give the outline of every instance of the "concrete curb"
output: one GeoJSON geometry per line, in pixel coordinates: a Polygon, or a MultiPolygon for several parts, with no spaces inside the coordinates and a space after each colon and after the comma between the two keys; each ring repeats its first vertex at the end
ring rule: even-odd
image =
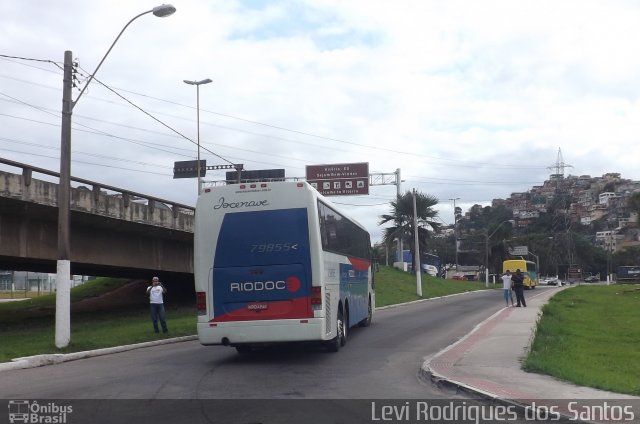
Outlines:
{"type": "Polygon", "coordinates": [[[400,307],[416,304],[429,301],[451,297],[469,294],[477,293],[482,292],[486,290],[490,290],[493,288],[486,288],[484,289],[467,291],[453,294],[444,296],[440,296],[431,298],[421,299],[413,301],[398,304],[388,305],[380,307],[376,307],[375,310],[382,310],[400,307]]]}
{"type": "Polygon", "coordinates": [[[450,345],[446,347],[424,361],[420,369],[419,377],[424,381],[429,382],[438,386],[446,386],[449,388],[453,388],[460,389],[466,393],[479,395],[487,399],[501,399],[491,393],[478,389],[461,382],[451,379],[432,370],[430,366],[431,362],[436,358],[453,349],[458,345],[463,343],[482,327],[501,313],[503,312],[500,310],[495,313],[478,324],[468,333],[466,335],[450,345]]]}
{"type": "MultiPolygon", "coordinates": [[[[199,337],[194,335],[154,341],[121,346],[111,347],[80,352],[64,353],[54,353],[30,356],[12,359],[11,362],[0,362],[0,372],[5,371],[16,370],[28,368],[41,367],[47,365],[59,364],[65,362],[105,355],[153,346],[195,340],[199,337]]],[[[396,308],[417,303],[449,297],[480,292],[487,289],[481,289],[452,294],[445,296],[434,297],[427,299],[421,299],[410,302],[393,305],[382,306],[374,309],[377,310],[396,308]]]]}
{"type": "Polygon", "coordinates": [[[21,369],[37,367],[99,356],[128,351],[143,348],[160,345],[176,343],[188,341],[197,340],[197,336],[194,335],[190,336],[186,336],[141,343],[99,349],[88,351],[75,352],[66,354],[44,354],[14,359],[10,362],[4,363],[0,363],[0,372],[4,371],[21,369]]]}
{"type": "MultiPolygon", "coordinates": [[[[195,340],[199,339],[196,335],[155,341],[100,349],[88,351],[76,352],[65,354],[44,354],[12,359],[11,362],[0,363],[0,372],[5,371],[30,368],[56,364],[64,362],[94,357],[154,346],[195,340]]],[[[405,303],[384,306],[375,308],[375,310],[381,310],[405,306],[418,303],[454,296],[469,294],[476,292],[480,292],[487,289],[478,290],[463,292],[450,295],[418,300],[405,303]]]]}

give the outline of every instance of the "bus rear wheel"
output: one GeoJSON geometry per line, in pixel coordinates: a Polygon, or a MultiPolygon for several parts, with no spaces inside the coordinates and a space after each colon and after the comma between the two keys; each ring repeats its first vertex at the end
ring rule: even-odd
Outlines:
{"type": "Polygon", "coordinates": [[[371,300],[369,297],[368,306],[368,313],[366,318],[361,321],[360,320],[359,326],[362,327],[366,327],[370,326],[372,319],[372,305],[371,300]]]}
{"type": "Polygon", "coordinates": [[[338,352],[341,346],[345,346],[346,340],[344,330],[344,323],[342,309],[339,309],[337,318],[336,323],[336,336],[327,343],[327,348],[329,352],[338,352]]]}

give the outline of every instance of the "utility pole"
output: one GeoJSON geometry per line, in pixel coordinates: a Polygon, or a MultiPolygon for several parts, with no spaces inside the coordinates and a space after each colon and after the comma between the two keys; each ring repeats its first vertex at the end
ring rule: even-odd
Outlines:
{"type": "Polygon", "coordinates": [[[458,270],[458,248],[457,227],[457,218],[456,205],[456,201],[461,199],[458,197],[456,198],[449,198],[451,199],[448,199],[453,201],[454,213],[454,231],[455,253],[455,257],[456,273],[458,270]]]}
{"type": "Polygon", "coordinates": [[[413,192],[413,216],[414,238],[415,251],[414,256],[414,264],[416,268],[416,279],[417,295],[422,297],[421,276],[420,251],[419,246],[417,213],[416,198],[416,190],[414,187],[413,192]]]}
{"type": "Polygon", "coordinates": [[[64,59],[62,115],[61,124],[61,150],[59,184],[57,201],[58,205],[58,251],[56,285],[56,306],[55,343],[56,347],[61,348],[68,346],[70,339],[70,290],[71,286],[70,251],[70,212],[71,148],[71,126],[73,109],[89,85],[107,57],[125,30],[133,21],[142,16],[151,13],[158,17],[166,17],[177,11],[171,4],[163,4],[135,16],[124,26],[78,95],[75,101],[72,100],[73,76],[73,63],[71,51],[65,51],[64,59]]]}
{"type": "Polygon", "coordinates": [[[61,133],[61,148],[58,202],[58,253],[56,283],[55,345],[59,348],[66,347],[70,341],[70,291],[71,285],[70,274],[70,192],[71,150],[71,129],[73,105],[72,97],[73,79],[73,60],[71,51],[65,51],[64,58],[63,91],[61,133]]]}
{"type": "MultiPolygon", "coordinates": [[[[402,234],[400,234],[398,238],[397,248],[398,252],[397,251],[398,262],[404,262],[403,255],[403,247],[402,234]]],[[[401,172],[400,168],[397,168],[396,173],[397,171],[397,178],[396,182],[397,188],[397,198],[399,201],[401,194],[401,172]]],[[[404,269],[404,265],[402,265],[403,267],[404,269]]]]}

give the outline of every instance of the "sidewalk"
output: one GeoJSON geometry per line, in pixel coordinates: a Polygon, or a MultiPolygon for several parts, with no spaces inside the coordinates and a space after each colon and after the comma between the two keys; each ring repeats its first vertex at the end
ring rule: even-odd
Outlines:
{"type": "Polygon", "coordinates": [[[436,384],[452,387],[481,397],[504,401],[524,406],[530,405],[538,400],[589,400],[593,401],[598,400],[640,400],[640,398],[591,388],[577,386],[549,376],[526,372],[521,369],[521,361],[528,351],[542,307],[558,291],[570,288],[540,288],[526,293],[527,308],[508,307],[501,310],[480,324],[470,333],[458,342],[438,353],[423,364],[422,374],[436,384]]]}

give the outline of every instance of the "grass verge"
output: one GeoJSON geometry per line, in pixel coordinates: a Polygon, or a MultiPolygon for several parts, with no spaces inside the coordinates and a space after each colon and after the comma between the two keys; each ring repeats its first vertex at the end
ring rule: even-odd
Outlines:
{"type": "Polygon", "coordinates": [[[620,285],[598,286],[581,286],[558,293],[542,308],[543,314],[538,326],[531,350],[524,363],[524,368],[528,371],[547,374],[582,385],[627,394],[640,395],[640,350],[637,345],[640,338],[640,285],[620,285]]]}
{"type": "Polygon", "coordinates": [[[150,321],[148,309],[137,311],[122,311],[109,314],[105,313],[87,315],[87,314],[72,315],[71,340],[70,345],[63,349],[57,349],[54,344],[55,334],[55,325],[53,317],[40,318],[0,329],[2,341],[0,345],[0,362],[7,362],[14,358],[47,353],[69,353],[130,344],[195,334],[195,313],[193,308],[176,308],[167,310],[167,322],[169,329],[169,335],[155,334],[150,321]]]}
{"type": "MultiPolygon", "coordinates": [[[[430,276],[425,274],[421,275],[422,285],[422,298],[417,295],[417,286],[415,274],[404,272],[393,267],[381,266],[379,271],[375,275],[376,306],[378,307],[408,302],[422,299],[431,298],[470,291],[485,289],[485,283],[453,280],[447,280],[430,276]]],[[[490,285],[490,287],[499,287],[494,285],[490,285]]]]}
{"type": "MultiPolygon", "coordinates": [[[[133,285],[131,281],[119,279],[100,278],[72,289],[71,343],[66,349],[57,349],[54,344],[55,332],[55,294],[42,296],[17,302],[0,303],[0,362],[6,362],[14,358],[46,353],[67,353],[155,340],[164,337],[153,333],[148,311],[148,298],[139,294],[143,288],[126,291],[127,286],[133,285]],[[83,303],[108,296],[119,291],[123,292],[121,296],[114,296],[108,302],[87,308],[78,308],[83,303]],[[121,298],[135,298],[132,302],[121,298]]],[[[389,267],[380,267],[380,272],[375,273],[377,307],[421,299],[416,294],[416,280],[414,275],[389,267]]],[[[185,304],[173,307],[170,300],[167,304],[167,321],[170,331],[168,337],[196,334],[196,323],[195,306],[185,304]]],[[[483,283],[445,280],[422,275],[423,299],[485,288],[483,283]]]]}
{"type": "Polygon", "coordinates": [[[71,289],[72,310],[71,315],[71,344],[62,350],[55,347],[55,295],[46,295],[16,302],[0,303],[0,362],[7,362],[14,358],[47,353],[68,353],[149,341],[165,338],[195,334],[195,308],[188,305],[167,305],[167,321],[169,328],[169,335],[155,335],[150,320],[148,298],[143,295],[145,283],[121,279],[99,278],[71,289]]]}

